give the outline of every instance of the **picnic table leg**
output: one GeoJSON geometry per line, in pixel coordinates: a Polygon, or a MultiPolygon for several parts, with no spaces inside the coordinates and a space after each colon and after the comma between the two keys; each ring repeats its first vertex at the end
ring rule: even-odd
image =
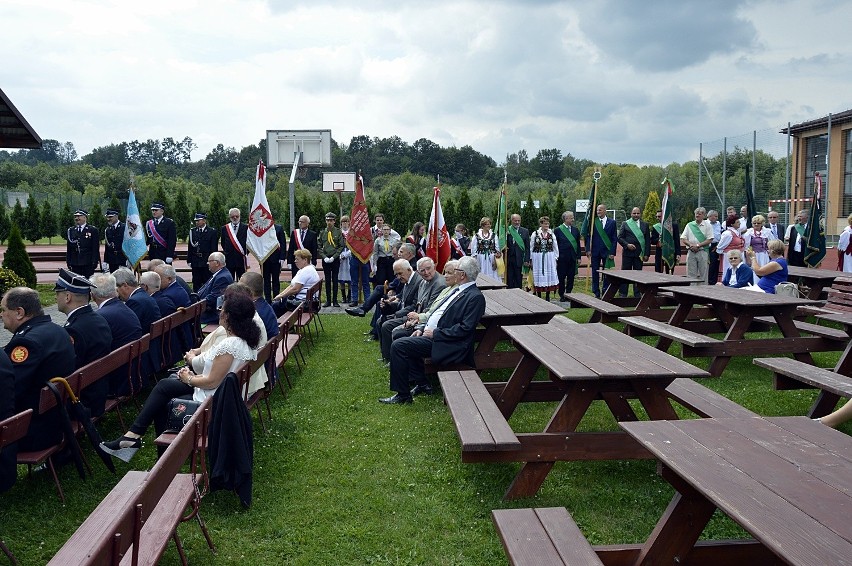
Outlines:
{"type": "Polygon", "coordinates": [[[621,393],[613,392],[607,392],[600,395],[617,421],[636,421],[638,418],[626,398],[621,393]]]}
{"type": "Polygon", "coordinates": [[[839,395],[823,390],[821,390],[807,414],[808,417],[813,418],[819,418],[827,415],[832,412],[840,399],[839,395]]]}
{"type": "MultiPolygon", "coordinates": [[[[725,341],[742,339],[753,321],[754,315],[748,312],[744,312],[734,318],[724,339],[725,341]]],[[[715,356],[712,361],[708,370],[712,376],[720,376],[731,359],[731,356],[715,356]]]]}
{"type": "Polygon", "coordinates": [[[502,331],[499,326],[493,325],[486,325],[485,330],[480,341],[475,350],[475,356],[485,356],[494,352],[497,344],[500,341],[501,337],[505,338],[505,335],[502,331]]]}
{"type": "Polygon", "coordinates": [[[528,355],[523,355],[502,391],[496,397],[496,403],[503,416],[508,420],[521,400],[534,376],[535,373],[542,363],[532,356],[528,355]]]}
{"type": "MultiPolygon", "coordinates": [[[[850,375],[849,371],[852,371],[852,348],[852,340],[851,338],[840,357],[834,369],[835,372],[844,375],[850,375]]],[[[844,325],[845,331],[852,336],[851,328],[847,325],[844,325]]]]}
{"type": "MultiPolygon", "coordinates": [[[[693,303],[689,302],[680,302],[669,320],[669,325],[676,327],[680,327],[688,317],[693,307],[693,303]]],[[[655,347],[663,352],[667,352],[673,341],[672,339],[660,336],[655,347]]]]}
{"type": "Polygon", "coordinates": [[[679,418],[666,394],[665,389],[671,381],[670,379],[666,383],[656,382],[650,383],[647,381],[635,380],[630,382],[634,389],[641,404],[644,408],[650,420],[676,420],[679,418]]]}
{"type": "MultiPolygon", "coordinates": [[[[793,315],[795,311],[795,307],[784,307],[776,310],[773,314],[773,316],[779,329],[784,337],[799,337],[800,333],[796,327],[793,319],[793,315]]],[[[810,353],[805,352],[803,353],[797,353],[793,354],[795,359],[812,365],[816,365],[810,353]]]]}

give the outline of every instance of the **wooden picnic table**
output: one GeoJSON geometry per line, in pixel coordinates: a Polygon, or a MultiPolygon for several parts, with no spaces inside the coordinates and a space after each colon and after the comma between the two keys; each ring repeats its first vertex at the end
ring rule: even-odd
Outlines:
{"type": "Polygon", "coordinates": [[[739,419],[710,419],[621,423],[621,427],[660,461],[659,472],[676,490],[674,497],[647,541],[640,545],[618,545],[594,548],[604,564],[772,564],[811,565],[848,564],[852,559],[852,524],[849,520],[849,510],[852,506],[852,439],[847,435],[803,417],[775,417],[739,419]],[[743,541],[697,541],[717,508],[754,537],[743,541]]]}
{"type": "Polygon", "coordinates": [[[478,332],[478,344],[475,350],[476,368],[481,369],[514,367],[520,358],[519,352],[496,352],[497,343],[508,338],[502,329],[508,325],[545,324],[555,316],[566,312],[563,308],[520,289],[494,289],[483,291],[486,301],[486,309],[480,323],[484,328],[478,332]]]}
{"type": "Polygon", "coordinates": [[[474,372],[458,372],[453,375],[439,374],[444,392],[462,442],[462,459],[466,462],[522,462],[523,466],[504,495],[508,499],[531,496],[536,493],[556,461],[648,458],[649,454],[639,445],[629,441],[622,431],[576,432],[577,426],[595,400],[603,400],[617,421],[632,421],[638,418],[627,399],[638,399],[650,419],[678,419],[664,391],[675,378],[688,377],[697,378],[708,377],[708,373],[603,324],[504,326],[504,330],[523,356],[507,382],[482,384],[474,372]],[[520,402],[558,401],[558,405],[541,433],[515,433],[508,428],[507,421],[520,402]],[[493,441],[466,443],[467,421],[474,412],[484,420],[488,428],[496,433],[493,441]],[[542,365],[548,369],[550,381],[533,381],[535,373],[542,365]],[[473,412],[459,400],[470,394],[478,406],[473,412]],[[469,378],[462,387],[459,377],[469,378]]]}
{"type": "Polygon", "coordinates": [[[505,289],[507,285],[500,280],[490,276],[480,273],[477,278],[475,283],[478,288],[482,291],[486,290],[501,289],[505,289]]]}
{"type": "MultiPolygon", "coordinates": [[[[621,316],[640,315],[659,320],[667,320],[671,315],[671,311],[663,309],[664,303],[660,294],[660,288],[667,286],[688,286],[700,279],[679,275],[660,273],[650,270],[608,270],[604,272],[608,280],[608,285],[600,300],[619,306],[634,307],[634,310],[621,316]],[[621,284],[636,285],[642,297],[617,297],[621,284]]],[[[605,320],[596,320],[597,309],[589,322],[608,322],[605,320]]]]}
{"type": "Polygon", "coordinates": [[[814,300],[819,300],[825,287],[830,287],[836,278],[841,277],[849,277],[850,274],[840,271],[835,271],[824,269],[800,267],[796,266],[788,266],[788,281],[794,281],[798,280],[810,289],[806,298],[814,300]]]}
{"type": "Polygon", "coordinates": [[[621,317],[620,321],[660,335],[656,348],[666,352],[674,340],[683,344],[683,357],[711,357],[710,374],[720,376],[732,356],[742,355],[753,356],[760,355],[793,354],[796,359],[813,363],[810,352],[843,349],[849,337],[835,329],[794,321],[797,306],[813,304],[811,300],[720,286],[703,285],[686,287],[661,287],[661,291],[671,292],[678,305],[667,324],[639,317],[621,317]],[[746,338],[746,332],[769,324],[780,331],[783,337],[746,338]],[[715,315],[715,320],[689,320],[697,305],[709,305],[715,315]],[[726,333],[722,341],[705,335],[711,333],[726,333]],[[800,329],[812,335],[801,336],[800,329]]]}

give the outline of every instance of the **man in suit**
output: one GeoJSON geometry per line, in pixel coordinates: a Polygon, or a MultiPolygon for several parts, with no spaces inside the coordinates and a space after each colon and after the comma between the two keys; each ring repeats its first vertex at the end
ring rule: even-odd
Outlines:
{"type": "Polygon", "coordinates": [[[326,228],[320,232],[318,245],[320,256],[322,260],[325,283],[325,299],[324,307],[341,307],[337,300],[338,288],[338,274],[340,267],[340,256],[344,248],[344,241],[342,231],[335,226],[336,218],[334,213],[330,212],[325,215],[326,228]]]}
{"type": "Polygon", "coordinates": [[[107,225],[104,231],[105,246],[103,260],[106,265],[106,269],[110,272],[114,272],[120,267],[126,265],[127,260],[122,248],[124,238],[125,224],[120,221],[118,210],[109,208],[106,212],[107,225]]]}
{"type": "Polygon", "coordinates": [[[581,257],[580,238],[579,230],[574,225],[574,213],[566,210],[562,215],[563,223],[554,230],[558,251],[557,265],[558,291],[561,302],[567,301],[565,294],[573,292],[573,286],[579,263],[581,257]]]}
{"type": "Polygon", "coordinates": [[[295,251],[299,249],[305,249],[311,253],[311,258],[318,258],[318,252],[317,233],[309,229],[310,223],[310,217],[303,215],[298,218],[298,228],[294,229],[290,239],[287,254],[287,260],[291,267],[291,272],[294,277],[298,269],[295,265],[295,251]]]}
{"type": "Polygon", "coordinates": [[[99,232],[97,228],[87,223],[88,213],[82,209],[77,209],[74,214],[74,226],[69,227],[67,231],[67,238],[66,261],[69,270],[85,277],[90,277],[99,266],[100,261],[99,248],[99,232]]]}
{"type": "MultiPolygon", "coordinates": [[[[631,218],[623,222],[618,233],[618,242],[622,247],[622,270],[642,270],[644,261],[650,256],[650,236],[648,224],[641,220],[641,210],[638,206],[631,209],[631,218]]],[[[628,285],[624,283],[619,290],[619,296],[627,297],[628,285]]],[[[639,292],[634,284],[634,296],[639,296],[639,292]]]]}
{"type": "MultiPolygon", "coordinates": [[[[112,332],[111,350],[115,350],[142,337],[143,333],[139,320],[135,313],[118,298],[115,277],[111,274],[100,273],[93,276],[92,298],[97,305],[97,314],[101,315],[107,322],[112,332]]],[[[140,391],[143,386],[137,369],[125,365],[111,373],[109,377],[109,394],[114,397],[121,397],[134,394],[140,391]]]]}
{"type": "Polygon", "coordinates": [[[778,222],[779,218],[778,212],[774,211],[769,211],[767,215],[768,224],[765,226],[772,232],[772,239],[778,239],[783,241],[785,237],[785,233],[786,226],[778,222]]]}
{"type": "Polygon", "coordinates": [[[154,299],[160,311],[161,319],[175,312],[177,308],[172,299],[163,294],[161,288],[161,276],[155,271],[148,271],[142,273],[140,277],[140,287],[154,299]]]}
{"type": "Polygon", "coordinates": [[[201,321],[204,324],[218,322],[219,315],[218,309],[221,305],[221,298],[226,288],[235,281],[226,267],[224,254],[220,252],[213,252],[208,259],[208,266],[212,275],[210,279],[199,291],[199,299],[204,300],[206,304],[205,310],[202,314],[201,321]]]}
{"type": "Polygon", "coordinates": [[[5,329],[14,333],[4,349],[12,365],[14,376],[14,395],[15,413],[31,408],[34,412],[27,436],[18,443],[19,450],[24,451],[44,449],[57,443],[63,437],[59,411],[55,408],[42,415],[38,414],[40,391],[51,377],[70,375],[75,369],[76,355],[70,336],[65,330],[52,322],[50,316],[44,313],[37,291],[24,287],[15,287],[7,291],[0,300],[0,313],[5,329]]]}
{"type": "MultiPolygon", "coordinates": [[[[143,334],[150,333],[152,324],[161,318],[160,308],[155,299],[148,294],[140,285],[134,273],[127,268],[122,267],[113,273],[116,280],[117,290],[120,299],[137,315],[143,334]]],[[[143,382],[153,373],[160,368],[160,337],[153,339],[149,346],[148,355],[143,358],[142,370],[143,382]]],[[[159,288],[159,276],[157,276],[157,288],[159,288]]]]}
{"type": "Polygon", "coordinates": [[[276,223],[274,226],[278,246],[267,258],[261,266],[263,280],[264,296],[267,301],[271,303],[273,297],[280,293],[280,275],[285,263],[287,245],[285,233],[282,226],[276,223]]]}
{"type": "MultiPolygon", "coordinates": [[[[105,356],[112,350],[112,331],[105,319],[94,312],[89,303],[91,290],[93,285],[87,278],[61,268],[54,288],[58,310],[68,316],[64,327],[73,342],[75,353],[75,370],[105,356]]],[[[81,391],[81,401],[91,410],[93,418],[99,416],[103,413],[109,387],[109,379],[103,378],[81,391]]]]}
{"type": "MultiPolygon", "coordinates": [[[[596,216],[590,229],[593,234],[584,234],[586,254],[590,260],[592,275],[592,286],[595,297],[600,298],[601,293],[600,270],[613,268],[616,249],[616,225],[615,220],[609,219],[606,215],[606,204],[598,204],[596,211],[596,216]]],[[[603,287],[604,291],[609,283],[604,277],[603,287]]]]}
{"type": "Polygon", "coordinates": [[[523,277],[522,272],[524,267],[528,268],[531,264],[530,259],[530,243],[529,230],[520,226],[521,218],[520,214],[512,214],[510,218],[510,223],[506,240],[506,266],[507,288],[521,288],[523,284],[523,277]]]}
{"type": "Polygon", "coordinates": [[[807,243],[806,238],[809,219],[809,210],[800,210],[797,215],[795,224],[788,226],[785,234],[784,241],[788,246],[787,257],[788,265],[801,267],[805,266],[804,258],[807,248],[807,243]]]}
{"type": "Polygon", "coordinates": [[[190,230],[188,240],[188,262],[192,271],[192,290],[197,293],[210,277],[210,272],[206,262],[210,254],[218,250],[218,243],[219,235],[217,231],[207,226],[207,217],[205,213],[196,212],[194,216],[195,227],[190,230]]]}
{"type": "Polygon", "coordinates": [[[246,272],[247,262],[246,257],[248,252],[247,247],[247,233],[248,229],[247,224],[240,222],[240,210],[237,208],[230,208],[229,215],[230,222],[221,228],[221,234],[220,238],[222,251],[224,255],[226,267],[231,273],[233,279],[238,280],[241,275],[246,272]]]}
{"type": "Polygon", "coordinates": [[[486,304],[485,298],[474,283],[479,273],[479,266],[475,258],[467,256],[460,259],[456,271],[458,285],[457,290],[452,291],[440,307],[433,312],[422,329],[418,329],[410,336],[393,341],[391,348],[390,379],[390,390],[397,392],[391,397],[380,399],[383,404],[410,404],[414,395],[428,393],[431,388],[424,374],[424,359],[430,356],[434,364],[441,365],[459,363],[474,365],[473,350],[474,332],[485,310],[486,304]]]}
{"type": "Polygon", "coordinates": [[[164,216],[164,204],[155,201],[151,206],[152,218],[146,222],[146,233],[149,247],[148,260],[158,259],[162,260],[167,264],[171,265],[175,257],[175,251],[177,239],[176,232],[176,225],[172,219],[164,216]]]}

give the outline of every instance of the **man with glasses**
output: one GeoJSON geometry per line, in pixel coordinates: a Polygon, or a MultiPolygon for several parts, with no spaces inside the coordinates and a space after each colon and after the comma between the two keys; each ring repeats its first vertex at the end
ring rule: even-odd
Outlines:
{"type": "Polygon", "coordinates": [[[218,307],[221,307],[221,298],[225,290],[230,284],[234,283],[234,279],[228,269],[226,269],[225,257],[222,252],[212,252],[208,258],[208,267],[212,275],[208,281],[198,292],[199,299],[204,300],[206,304],[205,310],[202,314],[201,319],[201,324],[213,323],[217,323],[219,318],[218,307]]]}
{"type": "Polygon", "coordinates": [[[287,259],[291,267],[292,276],[295,276],[299,269],[295,262],[295,252],[300,249],[309,251],[312,265],[318,255],[318,244],[317,233],[309,229],[310,225],[310,217],[303,215],[298,218],[298,227],[292,232],[287,252],[287,259]]]}
{"type": "Polygon", "coordinates": [[[240,210],[237,208],[230,208],[229,215],[230,222],[222,227],[220,231],[220,238],[221,246],[225,259],[225,264],[232,276],[233,280],[238,280],[246,270],[247,266],[247,224],[240,222],[240,210]]]}
{"type": "Polygon", "coordinates": [[[20,451],[40,450],[55,444],[63,437],[58,408],[54,408],[43,414],[38,414],[40,391],[51,377],[70,375],[75,369],[76,355],[71,338],[65,330],[52,322],[50,316],[45,314],[36,291],[25,287],[15,287],[7,291],[0,301],[0,316],[6,329],[14,334],[4,349],[11,362],[14,374],[14,397],[16,413],[33,408],[33,417],[26,437],[17,443],[20,451]]]}
{"type": "Polygon", "coordinates": [[[779,218],[778,212],[774,211],[770,211],[767,215],[768,224],[766,226],[772,234],[772,239],[778,239],[783,241],[785,237],[785,232],[786,226],[778,222],[779,218]]]}
{"type": "Polygon", "coordinates": [[[436,272],[434,261],[427,256],[417,261],[417,273],[419,280],[416,284],[413,277],[407,281],[403,293],[403,301],[404,303],[410,286],[417,286],[411,289],[416,293],[415,303],[404,305],[400,308],[382,324],[380,334],[380,344],[383,362],[389,363],[393,330],[405,324],[410,313],[420,313],[428,310],[436,298],[447,285],[444,276],[436,272]]]}

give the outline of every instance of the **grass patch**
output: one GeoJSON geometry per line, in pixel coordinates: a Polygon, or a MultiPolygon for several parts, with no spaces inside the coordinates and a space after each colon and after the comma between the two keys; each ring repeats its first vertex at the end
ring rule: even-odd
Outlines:
{"type": "MultiPolygon", "coordinates": [[[[179,528],[191,561],[212,564],[483,564],[505,563],[505,556],[490,519],[491,509],[537,506],[566,506],[592,544],[638,543],[646,539],[674,493],[669,485],[656,475],[654,461],[558,462],[536,497],[507,503],[501,499],[520,464],[461,464],[457,437],[448,411],[440,397],[418,397],[412,406],[384,406],[376,400],[388,394],[388,372],[379,364],[376,342],[363,343],[364,319],[324,314],[325,333],[307,354],[308,364],[301,375],[293,371],[294,387],[285,401],[277,391],[272,399],[273,418],[268,435],[255,425],[254,505],[243,511],[233,493],[219,492],[206,496],[201,509],[219,553],[211,555],[195,523],[179,528]]],[[[147,470],[154,464],[155,453],[150,432],[146,445],[129,466],[117,461],[119,476],[110,476],[87,448],[97,476],[83,483],[71,466],[59,470],[68,503],[61,506],[49,475],[27,478],[22,467],[19,484],[0,498],[0,534],[24,564],[45,564],[128,469],[147,470]]],[[[806,412],[816,394],[812,391],[773,391],[770,373],[751,364],[751,359],[734,358],[722,377],[703,380],[706,385],[763,415],[800,415],[806,412]]],[[[512,419],[512,425],[525,430],[541,430],[553,407],[549,404],[522,405],[512,419]]],[[[613,429],[617,426],[603,404],[597,401],[580,427],[613,429]]],[[[740,537],[741,530],[725,517],[716,516],[704,534],[705,538],[740,537]]],[[[100,426],[103,436],[111,439],[122,432],[114,415],[100,426]]],[[[577,321],[588,321],[589,309],[573,309],[566,315],[577,321]]],[[[817,354],[819,364],[832,365],[839,353],[817,354]]],[[[179,562],[172,545],[164,558],[165,565],[179,562]]],[[[695,358],[688,361],[706,367],[706,360],[695,358]]]]}

